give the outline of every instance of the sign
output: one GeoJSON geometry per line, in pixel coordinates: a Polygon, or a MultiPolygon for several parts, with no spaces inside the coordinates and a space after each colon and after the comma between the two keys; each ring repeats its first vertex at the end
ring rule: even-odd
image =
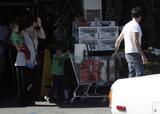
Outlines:
{"type": "Polygon", "coordinates": [[[81,38],[86,39],[97,39],[98,37],[98,27],[79,27],[79,39],[83,39],[81,38]]]}
{"type": "Polygon", "coordinates": [[[111,40],[112,39],[116,39],[118,36],[118,27],[116,26],[111,26],[107,27],[100,27],[99,30],[99,38],[102,39],[107,39],[111,40]]]}
{"type": "Polygon", "coordinates": [[[115,46],[115,43],[118,36],[118,26],[108,26],[106,27],[79,27],[79,34],[78,39],[79,37],[79,43],[82,44],[86,44],[90,46],[92,52],[93,51],[105,51],[114,50],[115,46]]]}

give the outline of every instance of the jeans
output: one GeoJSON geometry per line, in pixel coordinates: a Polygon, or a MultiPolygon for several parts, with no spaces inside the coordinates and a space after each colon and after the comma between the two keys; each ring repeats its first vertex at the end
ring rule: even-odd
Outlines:
{"type": "Polygon", "coordinates": [[[144,74],[143,61],[141,55],[138,53],[129,53],[125,55],[126,57],[126,61],[127,59],[129,73],[128,76],[129,78],[134,77],[143,76],[144,74]]]}

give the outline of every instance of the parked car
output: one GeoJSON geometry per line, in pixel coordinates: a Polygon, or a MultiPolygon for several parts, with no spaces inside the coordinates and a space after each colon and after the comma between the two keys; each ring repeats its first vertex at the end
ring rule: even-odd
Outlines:
{"type": "Polygon", "coordinates": [[[155,74],[157,75],[152,75],[140,77],[130,78],[124,79],[120,79],[118,80],[112,85],[109,96],[109,100],[112,113],[113,114],[160,114],[160,74],[155,74]]]}

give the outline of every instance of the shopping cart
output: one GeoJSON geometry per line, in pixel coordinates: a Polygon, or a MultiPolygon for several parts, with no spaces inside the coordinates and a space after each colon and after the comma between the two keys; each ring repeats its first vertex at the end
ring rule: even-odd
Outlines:
{"type": "MultiPolygon", "coordinates": [[[[107,90],[102,91],[105,93],[102,93],[99,91],[100,87],[105,87],[109,85],[107,82],[107,75],[103,74],[106,77],[102,77],[102,72],[104,71],[102,71],[105,66],[105,61],[107,64],[107,60],[106,57],[91,57],[81,58],[73,56],[73,54],[69,53],[69,55],[76,79],[77,83],[77,87],[75,89],[73,93],[73,96],[71,100],[71,103],[73,103],[76,98],[82,98],[80,99],[91,98],[103,98],[104,103],[107,99],[107,90]]],[[[105,69],[104,69],[105,71],[107,70],[105,69]]]]}

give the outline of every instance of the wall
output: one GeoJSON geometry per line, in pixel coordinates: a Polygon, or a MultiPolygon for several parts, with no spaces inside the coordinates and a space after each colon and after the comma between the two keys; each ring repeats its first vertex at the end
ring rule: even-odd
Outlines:
{"type": "Polygon", "coordinates": [[[102,0],[85,0],[83,1],[84,5],[84,9],[102,9],[102,0]]]}
{"type": "Polygon", "coordinates": [[[85,19],[90,20],[94,20],[94,17],[96,17],[100,19],[101,21],[102,17],[102,0],[83,0],[84,15],[85,19]]]}

